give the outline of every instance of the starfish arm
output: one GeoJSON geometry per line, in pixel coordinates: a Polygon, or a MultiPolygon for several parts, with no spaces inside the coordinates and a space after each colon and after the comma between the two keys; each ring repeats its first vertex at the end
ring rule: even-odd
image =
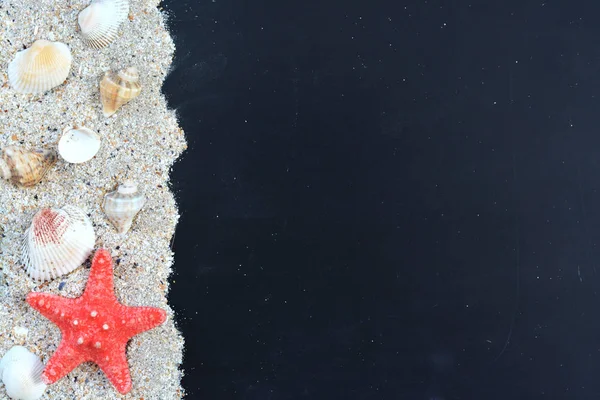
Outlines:
{"type": "Polygon", "coordinates": [[[89,277],[84,293],[84,296],[91,298],[100,299],[107,298],[114,299],[114,289],[113,274],[112,259],[108,250],[104,249],[97,250],[93,259],[89,277]]]}
{"type": "Polygon", "coordinates": [[[152,307],[133,307],[123,306],[122,319],[121,323],[122,323],[124,332],[126,332],[127,336],[132,337],[142,332],[144,332],[162,324],[166,321],[167,314],[163,309],[152,307]]]}
{"type": "Polygon", "coordinates": [[[62,340],[59,346],[53,355],[49,360],[44,369],[42,376],[45,382],[48,384],[54,383],[66,375],[83,362],[87,361],[82,353],[73,348],[67,341],[62,340]]]}
{"type": "Polygon", "coordinates": [[[132,383],[128,363],[126,356],[126,343],[121,343],[113,348],[108,352],[103,353],[103,355],[94,360],[116,389],[122,394],[128,393],[132,387],[132,383]]]}
{"type": "Polygon", "coordinates": [[[65,315],[65,312],[67,312],[71,309],[71,305],[75,303],[77,299],[71,299],[47,293],[32,292],[27,295],[26,300],[29,305],[51,321],[57,325],[65,315]]]}

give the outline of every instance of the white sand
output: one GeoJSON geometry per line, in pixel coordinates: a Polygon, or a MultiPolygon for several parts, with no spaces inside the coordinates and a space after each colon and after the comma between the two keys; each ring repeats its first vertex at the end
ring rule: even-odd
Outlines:
{"type": "MultiPolygon", "coordinates": [[[[183,339],[174,326],[173,313],[166,301],[169,277],[173,259],[170,244],[178,218],[176,204],[168,186],[170,167],[187,145],[173,111],[169,111],[161,92],[161,86],[172,61],[174,46],[165,26],[164,16],[157,10],[158,0],[131,0],[130,17],[122,27],[120,38],[108,48],[96,50],[86,47],[77,31],[77,14],[88,5],[89,0],[0,0],[0,147],[15,144],[31,147],[55,146],[64,128],[81,124],[100,133],[103,141],[98,155],[87,163],[77,165],[59,161],[39,185],[24,189],[0,180],[0,226],[4,228],[4,236],[0,242],[0,263],[3,273],[0,289],[0,354],[17,344],[24,345],[47,362],[60,342],[60,330],[24,302],[27,292],[34,290],[76,297],[82,293],[89,274],[89,261],[71,274],[39,286],[27,276],[20,262],[21,238],[33,215],[42,207],[60,207],[66,204],[76,205],[90,214],[98,238],[96,246],[108,248],[119,262],[115,267],[115,284],[117,297],[122,303],[132,306],[155,306],[168,310],[169,318],[162,326],[137,336],[131,341],[127,352],[133,383],[133,390],[126,396],[119,395],[98,367],[91,363],[83,364],[48,388],[44,399],[176,399],[182,397],[180,364],[182,360],[183,339]],[[35,39],[48,39],[67,43],[73,55],[73,66],[66,83],[42,95],[23,95],[15,93],[7,83],[6,69],[16,52],[30,46],[35,39]],[[118,236],[101,209],[102,196],[126,178],[134,178],[149,199],[127,236],[118,236]],[[105,70],[122,68],[135,65],[140,71],[142,94],[110,118],[103,118],[98,91],[98,82],[105,70]],[[24,337],[22,327],[29,329],[24,337]]],[[[0,398],[7,398],[3,388],[0,384],[0,398]]]]}

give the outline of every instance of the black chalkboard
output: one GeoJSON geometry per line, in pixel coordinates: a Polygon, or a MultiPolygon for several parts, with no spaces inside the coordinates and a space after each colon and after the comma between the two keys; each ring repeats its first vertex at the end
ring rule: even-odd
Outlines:
{"type": "Polygon", "coordinates": [[[592,399],[600,393],[600,325],[598,321],[600,209],[600,141],[598,114],[600,107],[600,27],[592,16],[600,14],[600,7],[593,2],[500,1],[267,1],[165,1],[177,47],[176,60],[163,89],[186,131],[189,149],[173,169],[173,183],[182,215],[174,243],[175,265],[170,298],[186,341],[184,385],[190,399],[592,399]]]}

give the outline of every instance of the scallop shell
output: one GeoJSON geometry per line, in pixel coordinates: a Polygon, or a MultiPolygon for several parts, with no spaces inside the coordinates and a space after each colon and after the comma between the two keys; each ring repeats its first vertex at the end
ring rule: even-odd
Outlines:
{"type": "Polygon", "coordinates": [[[22,254],[22,259],[29,277],[39,281],[46,281],[69,273],[81,265],[89,256],[94,248],[95,240],[95,235],[91,221],[81,209],[71,205],[67,205],[60,209],[43,208],[33,218],[32,223],[25,233],[22,254]]]}
{"type": "Polygon", "coordinates": [[[87,45],[95,49],[99,49],[107,46],[117,38],[119,26],[127,19],[129,11],[129,5],[127,0],[94,0],[90,5],[79,13],[78,17],[78,21],[82,36],[87,45]]]}
{"type": "Polygon", "coordinates": [[[91,160],[97,153],[100,147],[101,142],[100,137],[97,133],[85,127],[71,129],[67,128],[64,132],[58,144],[58,151],[61,157],[66,161],[70,163],[82,163],[91,160]]]}
{"type": "Polygon", "coordinates": [[[5,387],[7,395],[12,399],[27,400],[36,400],[42,397],[46,389],[46,385],[43,380],[42,375],[44,367],[39,357],[31,352],[26,348],[22,346],[14,346],[8,351],[7,351],[0,361],[0,375],[5,387]]]}
{"type": "Polygon", "coordinates": [[[104,211],[110,221],[114,226],[119,234],[124,234],[129,230],[135,217],[143,207],[146,201],[144,195],[138,191],[137,184],[132,181],[126,181],[118,187],[118,189],[105,195],[103,206],[104,211]]]}
{"type": "Polygon", "coordinates": [[[134,67],[130,67],[117,72],[109,71],[104,76],[100,83],[100,95],[103,108],[103,113],[105,117],[111,116],[123,105],[137,97],[141,91],[141,85],[139,81],[139,77],[138,70],[134,67]]]}
{"type": "Polygon", "coordinates": [[[72,62],[72,56],[68,46],[63,43],[44,40],[37,40],[27,49],[18,52],[13,60],[8,64],[8,79],[10,84],[17,92],[26,93],[42,93],[62,84],[66,79],[69,73],[72,62]]]}
{"type": "Polygon", "coordinates": [[[48,171],[57,160],[57,155],[54,150],[46,149],[42,149],[28,150],[18,146],[7,146],[2,151],[2,156],[0,160],[0,175],[3,179],[10,180],[17,185],[27,187],[32,186],[40,182],[48,171]]]}

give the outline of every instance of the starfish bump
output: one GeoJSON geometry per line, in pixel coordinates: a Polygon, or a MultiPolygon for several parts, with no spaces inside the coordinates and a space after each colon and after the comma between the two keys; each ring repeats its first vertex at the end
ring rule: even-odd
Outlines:
{"type": "Polygon", "coordinates": [[[47,384],[55,383],[83,362],[92,361],[96,363],[119,392],[125,394],[131,390],[132,384],[126,356],[126,344],[133,336],[162,324],[166,319],[166,312],[160,308],[148,307],[129,307],[118,302],[114,293],[112,258],[107,250],[101,249],[96,252],[92,262],[89,278],[82,296],[75,298],[67,298],[47,293],[32,292],[27,297],[28,304],[38,311],[60,328],[62,336],[61,342],[44,369],[42,376],[47,384]]]}

